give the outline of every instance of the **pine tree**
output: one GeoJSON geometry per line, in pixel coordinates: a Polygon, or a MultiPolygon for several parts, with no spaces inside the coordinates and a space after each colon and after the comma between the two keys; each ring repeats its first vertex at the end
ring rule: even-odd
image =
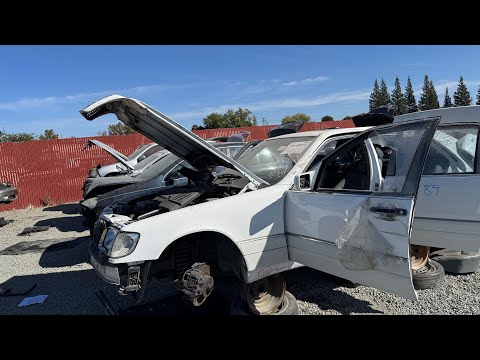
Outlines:
{"type": "Polygon", "coordinates": [[[369,110],[371,111],[377,107],[378,107],[379,88],[377,80],[375,80],[373,90],[370,96],[369,105],[369,110]]]}
{"type": "Polygon", "coordinates": [[[414,94],[413,88],[409,77],[408,76],[407,83],[405,90],[405,95],[407,110],[408,113],[410,113],[418,111],[418,108],[414,94]]]}
{"type": "Polygon", "coordinates": [[[428,101],[429,99],[429,108],[432,109],[436,109],[440,108],[438,97],[437,93],[432,81],[430,79],[429,85],[430,91],[428,101]]]}
{"type": "Polygon", "coordinates": [[[451,98],[448,93],[448,87],[446,87],[445,97],[443,106],[444,108],[453,107],[453,105],[451,99],[451,98]]]}
{"type": "Polygon", "coordinates": [[[383,78],[382,77],[379,93],[378,102],[378,106],[390,105],[391,103],[391,99],[389,94],[388,89],[385,82],[383,78]]]}
{"type": "Polygon", "coordinates": [[[391,98],[391,102],[396,114],[399,115],[407,113],[407,103],[405,98],[402,92],[399,79],[397,75],[395,82],[394,89],[392,92],[391,98]]]}
{"type": "Polygon", "coordinates": [[[471,105],[471,101],[472,101],[470,94],[465,84],[464,85],[463,77],[461,76],[457,87],[457,91],[455,92],[453,97],[454,99],[454,106],[466,106],[471,105]]]}
{"type": "Polygon", "coordinates": [[[427,97],[428,99],[429,91],[429,82],[428,77],[426,74],[424,78],[424,83],[422,87],[422,92],[420,96],[420,99],[418,104],[419,110],[423,111],[424,110],[428,110],[427,97]]]}
{"type": "Polygon", "coordinates": [[[476,96],[477,100],[476,105],[480,105],[480,85],[479,88],[478,92],[476,96]]]}

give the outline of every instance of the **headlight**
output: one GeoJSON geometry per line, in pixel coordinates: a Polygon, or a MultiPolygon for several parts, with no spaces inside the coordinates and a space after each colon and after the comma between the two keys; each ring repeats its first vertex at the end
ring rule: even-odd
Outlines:
{"type": "Polygon", "coordinates": [[[118,232],[113,243],[109,252],[109,256],[112,258],[117,258],[125,256],[130,254],[134,250],[140,236],[141,235],[137,233],[123,232],[118,232]]]}
{"type": "Polygon", "coordinates": [[[103,241],[101,238],[100,245],[102,245],[107,251],[107,255],[109,254],[113,244],[113,242],[118,232],[118,230],[114,228],[108,228],[104,231],[106,231],[105,235],[102,234],[103,241]]]}

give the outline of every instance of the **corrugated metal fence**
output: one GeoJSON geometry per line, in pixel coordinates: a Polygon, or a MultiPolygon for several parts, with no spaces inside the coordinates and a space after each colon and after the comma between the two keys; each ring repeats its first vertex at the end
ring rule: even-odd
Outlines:
{"type": "Polygon", "coordinates": [[[0,143],[0,181],[9,182],[17,186],[19,194],[17,200],[8,205],[0,205],[0,211],[26,208],[30,206],[39,207],[45,204],[57,204],[78,201],[82,198],[81,188],[89,170],[98,164],[106,165],[114,163],[115,159],[96,146],[84,149],[88,139],[97,139],[127,155],[131,154],[140,144],[151,143],[149,139],[139,134],[132,135],[110,136],[83,138],[74,138],[54,140],[35,140],[18,143],[0,143]]]}
{"type": "MultiPolygon", "coordinates": [[[[129,135],[63,139],[55,140],[35,140],[18,143],[0,143],[0,182],[10,182],[18,187],[19,194],[18,199],[8,205],[0,205],[0,211],[33,207],[79,201],[82,197],[81,188],[89,170],[98,164],[107,165],[116,161],[104,151],[96,147],[83,149],[88,139],[97,139],[127,155],[131,154],[139,145],[152,142],[140,134],[129,135]]],[[[193,132],[204,139],[213,137],[228,136],[238,132],[246,130],[252,132],[246,140],[266,139],[268,132],[277,125],[222,129],[198,130],[193,132]]],[[[334,127],[346,128],[353,127],[353,123],[350,119],[332,122],[316,122],[306,123],[301,131],[319,130],[334,127]]]]}

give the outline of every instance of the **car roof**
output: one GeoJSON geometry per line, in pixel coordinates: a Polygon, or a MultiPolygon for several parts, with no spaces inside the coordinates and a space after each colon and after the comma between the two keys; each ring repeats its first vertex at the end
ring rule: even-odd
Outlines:
{"type": "Polygon", "coordinates": [[[353,127],[349,128],[333,128],[321,130],[308,131],[283,135],[271,138],[265,139],[265,141],[270,141],[270,140],[287,138],[298,137],[317,137],[321,135],[326,138],[333,135],[356,132],[355,133],[364,131],[372,127],[353,127]]]}
{"type": "Polygon", "coordinates": [[[447,108],[443,108],[411,113],[397,116],[394,119],[394,123],[406,121],[416,120],[420,116],[423,118],[428,117],[432,117],[441,116],[440,124],[444,124],[465,123],[480,123],[480,105],[473,105],[471,106],[464,106],[447,108]]]}

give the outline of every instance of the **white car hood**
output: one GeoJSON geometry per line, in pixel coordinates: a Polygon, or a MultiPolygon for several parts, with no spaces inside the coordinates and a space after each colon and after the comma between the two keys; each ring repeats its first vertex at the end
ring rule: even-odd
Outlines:
{"type": "Polygon", "coordinates": [[[99,147],[107,152],[118,161],[130,169],[133,169],[133,166],[127,162],[128,161],[124,159],[127,158],[127,157],[116,150],[105,144],[97,140],[89,140],[88,142],[89,146],[94,145],[98,146],[99,147]]]}
{"type": "Polygon", "coordinates": [[[187,161],[194,166],[198,159],[202,159],[213,165],[222,165],[236,170],[248,177],[253,184],[257,186],[263,183],[269,184],[263,180],[204,140],[163,114],[146,104],[138,100],[124,97],[119,95],[111,95],[92,104],[79,112],[89,121],[109,113],[114,113],[119,120],[181,158],[187,161]]]}

